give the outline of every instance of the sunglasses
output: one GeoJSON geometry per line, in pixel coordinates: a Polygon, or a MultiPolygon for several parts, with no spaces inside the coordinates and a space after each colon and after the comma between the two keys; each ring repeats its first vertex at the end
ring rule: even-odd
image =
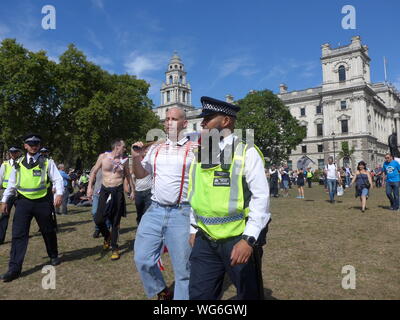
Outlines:
{"type": "Polygon", "coordinates": [[[27,144],[30,146],[37,146],[41,144],[38,142],[28,142],[27,144]]]}

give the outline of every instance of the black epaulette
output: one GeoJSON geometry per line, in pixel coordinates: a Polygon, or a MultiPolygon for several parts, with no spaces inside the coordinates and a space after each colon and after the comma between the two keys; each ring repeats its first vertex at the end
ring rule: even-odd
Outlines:
{"type": "Polygon", "coordinates": [[[44,156],[40,155],[38,159],[38,161],[40,169],[44,169],[45,165],[45,162],[46,160],[44,156]]]}

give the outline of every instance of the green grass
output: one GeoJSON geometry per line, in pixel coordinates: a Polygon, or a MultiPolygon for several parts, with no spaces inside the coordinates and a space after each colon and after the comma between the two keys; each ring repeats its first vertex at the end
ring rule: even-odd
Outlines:
{"type": "MultiPolygon", "coordinates": [[[[321,187],[315,184],[312,189],[305,188],[305,200],[296,199],[296,189],[291,190],[289,198],[272,198],[271,203],[272,220],[268,237],[268,244],[264,247],[263,266],[264,287],[267,299],[400,299],[399,251],[400,235],[400,213],[387,210],[388,202],[383,189],[374,189],[367,204],[368,209],[364,214],[360,210],[360,201],[354,198],[354,189],[349,190],[333,205],[327,202],[328,196],[321,187]],[[341,272],[344,265],[353,265],[356,270],[356,290],[344,290],[341,286],[343,276],[341,272]]],[[[140,279],[133,262],[132,243],[136,230],[136,217],[133,204],[128,205],[128,217],[121,220],[121,228],[120,243],[122,255],[119,261],[110,261],[111,252],[102,253],[102,239],[92,239],[94,227],[89,208],[78,208],[70,207],[70,215],[58,217],[59,228],[58,239],[62,264],[56,267],[56,290],[42,290],[42,267],[48,263],[44,244],[35,221],[31,227],[31,236],[24,264],[22,277],[10,283],[0,283],[0,299],[146,299],[140,279]]],[[[0,272],[6,272],[8,264],[11,234],[10,224],[5,244],[0,246],[0,272]]],[[[166,269],[164,275],[168,284],[173,283],[173,275],[167,253],[163,259],[166,269]]],[[[227,280],[223,299],[229,299],[235,296],[235,288],[227,280]]]]}

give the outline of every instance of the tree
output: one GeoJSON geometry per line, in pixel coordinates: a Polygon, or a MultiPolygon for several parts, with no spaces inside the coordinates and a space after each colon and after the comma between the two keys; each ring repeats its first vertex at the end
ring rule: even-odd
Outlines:
{"type": "Polygon", "coordinates": [[[349,162],[353,155],[355,151],[355,147],[353,145],[351,149],[349,147],[349,143],[346,141],[345,141],[341,143],[342,150],[339,152],[338,157],[339,159],[343,159],[343,165],[344,165],[349,162]]]}
{"type": "Polygon", "coordinates": [[[288,151],[296,148],[306,136],[306,132],[305,128],[301,127],[298,120],[292,116],[289,110],[277,96],[267,89],[262,91],[253,91],[244,98],[236,102],[241,108],[237,118],[237,127],[243,129],[254,129],[255,139],[255,144],[259,147],[270,163],[278,163],[288,159],[288,151]]]}
{"type": "Polygon", "coordinates": [[[60,57],[58,63],[49,60],[44,51],[32,52],[24,48],[13,39],[6,39],[1,43],[0,50],[0,153],[11,144],[21,145],[23,135],[33,131],[43,136],[45,145],[50,148],[53,159],[74,167],[77,160],[82,161],[84,168],[90,168],[99,153],[110,149],[109,143],[116,138],[124,139],[128,144],[137,139],[144,139],[148,130],[160,127],[159,119],[151,109],[153,105],[148,97],[149,83],[130,75],[119,75],[111,74],[88,60],[85,55],[72,44],[68,48],[60,57]]]}

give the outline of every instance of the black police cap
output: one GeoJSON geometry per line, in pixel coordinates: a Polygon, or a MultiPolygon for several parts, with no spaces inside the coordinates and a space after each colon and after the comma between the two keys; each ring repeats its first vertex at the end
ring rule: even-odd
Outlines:
{"type": "Polygon", "coordinates": [[[40,135],[36,134],[28,134],[28,135],[24,137],[24,143],[40,143],[42,141],[42,137],[40,135]]]}
{"type": "Polygon", "coordinates": [[[199,117],[204,117],[213,114],[217,113],[221,113],[226,115],[231,116],[236,118],[236,114],[240,111],[240,107],[224,101],[219,100],[205,96],[201,97],[202,108],[202,112],[199,117]]]}
{"type": "Polygon", "coordinates": [[[20,152],[22,151],[18,148],[13,146],[11,147],[10,147],[8,151],[11,152],[20,152]]]}
{"type": "Polygon", "coordinates": [[[48,152],[50,151],[46,148],[44,147],[40,149],[41,154],[42,153],[44,152],[48,152]]]}

